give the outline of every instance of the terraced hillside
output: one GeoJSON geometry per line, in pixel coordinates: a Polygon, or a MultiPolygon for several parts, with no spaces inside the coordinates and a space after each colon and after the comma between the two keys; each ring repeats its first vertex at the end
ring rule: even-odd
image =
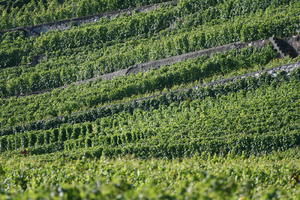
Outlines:
{"type": "Polygon", "coordinates": [[[0,199],[240,199],[300,199],[300,55],[300,2],[296,0],[181,0],[177,1],[157,0],[114,1],[109,0],[87,1],[83,0],[45,1],[10,0],[0,2],[0,174],[0,199]]]}

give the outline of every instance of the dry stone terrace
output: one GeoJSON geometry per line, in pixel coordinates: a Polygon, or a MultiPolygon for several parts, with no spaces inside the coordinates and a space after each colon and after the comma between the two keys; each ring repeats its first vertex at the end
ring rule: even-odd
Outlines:
{"type": "Polygon", "coordinates": [[[0,30],[0,36],[7,32],[24,31],[28,37],[37,36],[41,35],[40,34],[55,30],[66,30],[72,28],[74,25],[77,26],[90,23],[94,23],[98,21],[102,18],[104,18],[113,19],[123,15],[132,15],[133,13],[142,12],[149,12],[154,10],[164,5],[176,5],[178,1],[171,1],[169,2],[161,3],[157,4],[144,6],[137,8],[130,8],[118,11],[113,11],[101,14],[97,14],[95,15],[76,18],[64,20],[59,21],[50,23],[42,24],[30,27],[20,27],[7,30],[0,30]]]}
{"type": "Polygon", "coordinates": [[[203,199],[226,200],[298,200],[300,196],[300,145],[299,102],[300,80],[300,45],[299,24],[300,4],[299,0],[180,0],[176,1],[160,0],[58,0],[31,1],[23,0],[0,0],[0,27],[14,27],[45,22],[53,22],[30,27],[21,27],[8,30],[0,40],[0,199],[37,200],[43,199],[64,200],[115,200],[203,199]],[[11,10],[15,4],[23,8],[11,10]],[[28,22],[21,21],[28,18],[28,22]]]}

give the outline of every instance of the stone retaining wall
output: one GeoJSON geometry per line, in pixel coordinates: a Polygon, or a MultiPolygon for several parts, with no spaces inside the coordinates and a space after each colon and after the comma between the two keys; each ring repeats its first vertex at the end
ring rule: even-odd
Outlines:
{"type": "Polygon", "coordinates": [[[94,15],[82,17],[70,19],[49,23],[34,26],[28,27],[20,27],[7,30],[4,30],[0,31],[0,35],[1,35],[7,32],[21,31],[25,31],[30,38],[30,36],[34,36],[53,30],[64,30],[69,29],[71,28],[73,23],[77,24],[75,25],[80,25],[99,21],[102,18],[107,18],[112,19],[124,14],[131,15],[136,12],[148,12],[156,9],[164,5],[177,5],[177,1],[169,1],[171,2],[166,2],[157,4],[144,6],[137,8],[130,8],[119,11],[114,11],[108,12],[101,14],[94,15]]]}
{"type": "MultiPolygon", "coordinates": [[[[232,50],[237,49],[241,49],[247,47],[252,47],[261,48],[268,44],[270,40],[259,40],[252,42],[246,43],[238,42],[225,45],[208,49],[198,51],[184,54],[183,55],[175,56],[159,60],[135,65],[128,68],[117,71],[99,76],[89,79],[72,83],[73,84],[78,85],[101,79],[102,80],[111,80],[115,78],[124,76],[132,74],[136,74],[140,72],[146,72],[154,69],[158,69],[162,66],[170,65],[190,59],[195,58],[202,56],[212,56],[217,53],[223,53],[232,50]]],[[[300,53],[300,36],[295,36],[283,39],[286,41],[296,49],[298,54],[300,53]]],[[[32,93],[31,95],[43,93],[51,91],[53,89],[47,89],[49,90],[40,91],[32,93]]],[[[63,89],[69,87],[68,86],[62,86],[57,89],[63,89]]]]}
{"type": "Polygon", "coordinates": [[[213,48],[198,51],[184,54],[163,59],[135,65],[124,70],[124,69],[119,71],[103,75],[98,78],[100,78],[104,80],[110,80],[117,77],[122,76],[133,74],[136,74],[140,72],[145,72],[154,69],[158,69],[162,66],[171,65],[180,62],[187,61],[185,60],[196,58],[202,56],[211,56],[217,53],[223,53],[231,50],[244,48],[248,46],[252,46],[255,47],[260,48],[266,45],[269,42],[266,40],[259,40],[261,41],[257,41],[249,43],[244,43],[238,42],[225,45],[213,48]]]}

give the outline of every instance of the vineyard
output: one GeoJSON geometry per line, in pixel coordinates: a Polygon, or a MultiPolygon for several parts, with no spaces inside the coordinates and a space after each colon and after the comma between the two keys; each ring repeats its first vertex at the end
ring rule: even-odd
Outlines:
{"type": "Polygon", "coordinates": [[[296,0],[191,0],[100,0],[94,1],[80,0],[5,0],[0,3],[0,199],[18,199],[22,200],[37,199],[65,200],[94,199],[226,199],[239,200],[262,199],[300,199],[300,55],[300,2],[296,0]]]}

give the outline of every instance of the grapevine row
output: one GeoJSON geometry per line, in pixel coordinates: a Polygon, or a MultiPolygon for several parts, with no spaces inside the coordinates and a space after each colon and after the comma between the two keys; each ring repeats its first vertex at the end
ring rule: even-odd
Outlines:
{"type": "MultiPolygon", "coordinates": [[[[168,56],[179,55],[183,53],[190,52],[231,42],[243,40],[261,39],[274,34],[281,36],[283,32],[291,34],[296,30],[296,25],[294,28],[292,16],[289,19],[291,27],[287,24],[285,19],[281,19],[282,23],[278,21],[274,25],[274,20],[267,22],[269,26],[282,27],[277,30],[271,31],[271,27],[267,30],[260,30],[260,35],[256,35],[256,38],[250,38],[242,31],[248,29],[250,24],[245,23],[244,19],[236,20],[235,26],[231,23],[226,27],[219,25],[215,25],[213,28],[203,27],[198,31],[193,31],[190,33],[179,33],[171,39],[168,37],[162,37],[160,40],[152,41],[149,39],[136,47],[128,51],[130,46],[136,46],[136,44],[124,47],[124,53],[119,47],[112,50],[116,53],[109,52],[111,55],[107,57],[103,54],[103,58],[78,66],[73,65],[68,68],[52,69],[51,62],[43,64],[39,67],[45,68],[49,68],[49,63],[51,67],[50,70],[44,70],[22,74],[21,77],[5,80],[5,74],[3,74],[3,80],[1,90],[1,96],[8,96],[31,93],[32,92],[53,88],[81,80],[87,79],[109,72],[115,71],[119,69],[128,67],[137,63],[164,58],[168,56]],[[241,33],[235,33],[238,29],[241,33]],[[227,29],[231,26],[232,31],[227,29]],[[283,27],[288,26],[286,31],[283,27]],[[229,39],[230,33],[233,38],[229,39]],[[161,39],[165,42],[162,43],[161,39]],[[245,26],[244,28],[239,26],[245,26]],[[214,41],[218,38],[218,41],[214,41]],[[226,37],[226,39],[221,37],[226,37]]],[[[15,52],[12,54],[20,58],[19,54],[15,52]]],[[[8,58],[7,54],[4,54],[3,59],[4,60],[8,58]]],[[[259,29],[268,25],[266,23],[263,27],[258,24],[260,27],[259,29]]],[[[20,77],[20,72],[15,74],[20,77]]],[[[299,20],[295,18],[297,24],[299,20]]],[[[276,17],[273,16],[269,19],[276,17]]],[[[262,23],[260,21],[256,23],[262,23]]],[[[44,41],[49,41],[48,39],[44,41]]]]}
{"type": "MultiPolygon", "coordinates": [[[[220,142],[226,144],[230,151],[243,151],[253,144],[247,144],[261,139],[269,141],[270,145],[263,141],[264,145],[260,148],[269,148],[274,151],[273,146],[279,148],[286,146],[288,141],[281,138],[298,138],[297,130],[300,126],[293,122],[297,120],[297,103],[290,100],[297,98],[297,92],[300,83],[292,81],[289,85],[285,82],[275,85],[275,77],[272,82],[263,83],[264,86],[273,85],[266,91],[266,87],[262,87],[254,92],[247,92],[247,101],[243,92],[226,97],[219,96],[216,100],[208,98],[203,100],[184,101],[180,103],[171,104],[169,108],[164,107],[159,107],[157,111],[151,111],[145,112],[137,110],[131,114],[121,113],[112,117],[100,119],[93,123],[87,123],[72,125],[67,125],[57,129],[35,132],[19,134],[13,136],[1,137],[1,142],[2,151],[39,146],[43,149],[48,145],[55,146],[63,144],[65,150],[72,150],[76,148],[93,147],[99,146],[104,148],[108,151],[116,151],[113,149],[118,149],[127,152],[126,146],[130,146],[134,149],[142,145],[146,144],[147,148],[162,144],[189,144],[193,141],[197,143],[186,149],[192,150],[192,147],[200,142],[202,147],[203,144],[216,145],[220,142]],[[217,120],[223,119],[223,123],[216,125],[217,120]],[[215,102],[213,107],[208,106],[208,102],[215,102]],[[262,97],[269,100],[266,102],[261,102],[262,97]],[[239,142],[234,139],[234,143],[230,138],[237,138],[239,142]],[[270,136],[275,134],[274,141],[270,136]],[[275,90],[282,93],[274,94],[275,90]],[[244,111],[248,114],[241,115],[244,111]],[[238,120],[235,115],[240,115],[238,120]],[[226,112],[219,110],[224,108],[226,112]],[[251,119],[250,116],[256,116],[251,119]],[[272,114],[276,111],[276,115],[272,114]]],[[[161,150],[167,155],[174,155],[170,152],[161,150]]],[[[147,151],[143,151],[153,154],[152,150],[147,151]]],[[[289,141],[291,146],[296,145],[289,141]]],[[[131,150],[130,154],[136,150],[131,150]]],[[[160,146],[164,149],[164,145],[160,146]]],[[[256,149],[258,152],[262,150],[256,149]]]]}
{"type": "MultiPolygon", "coordinates": [[[[63,124],[68,123],[72,124],[85,122],[94,121],[98,119],[118,113],[125,112],[132,113],[135,109],[149,110],[156,109],[163,105],[168,106],[175,102],[181,102],[187,100],[199,99],[203,99],[207,97],[215,97],[222,94],[223,95],[242,90],[252,90],[260,87],[266,84],[274,83],[272,84],[280,83],[281,79],[282,80],[288,79],[285,74],[279,74],[281,75],[273,78],[271,74],[262,76],[259,78],[254,78],[250,76],[252,75],[256,76],[256,73],[245,77],[239,80],[237,78],[234,82],[230,82],[226,84],[218,85],[214,84],[210,86],[203,88],[195,88],[187,90],[180,90],[176,92],[167,93],[162,95],[143,99],[136,101],[120,104],[103,107],[85,112],[75,114],[57,118],[50,120],[40,121],[28,123],[21,126],[17,126],[5,129],[1,129],[1,135],[8,135],[20,132],[28,131],[33,130],[39,130],[55,128],[60,126],[63,124]]],[[[297,70],[292,73],[291,79],[299,80],[299,69],[295,69],[297,70]]],[[[272,73],[276,72],[276,70],[272,69],[272,73]]]]}
{"type": "Polygon", "coordinates": [[[270,46],[260,49],[252,48],[248,48],[240,50],[235,50],[209,58],[205,56],[161,68],[145,74],[133,75],[125,77],[121,77],[110,81],[98,81],[70,87],[60,90],[55,90],[49,93],[18,98],[2,99],[2,107],[3,127],[13,123],[19,123],[23,121],[29,121],[49,118],[49,116],[65,115],[73,113],[79,110],[86,110],[112,101],[119,100],[141,94],[145,94],[166,88],[170,88],[176,85],[185,84],[219,74],[226,74],[232,71],[244,68],[250,68],[259,65],[264,65],[268,63],[278,55],[270,46]],[[40,106],[33,106],[38,102],[40,106]],[[53,105],[51,108],[47,105],[53,105]],[[29,116],[32,120],[27,119],[29,116]],[[72,95],[76,92],[76,96],[72,95]],[[13,121],[8,121],[13,118],[13,121]]]}

